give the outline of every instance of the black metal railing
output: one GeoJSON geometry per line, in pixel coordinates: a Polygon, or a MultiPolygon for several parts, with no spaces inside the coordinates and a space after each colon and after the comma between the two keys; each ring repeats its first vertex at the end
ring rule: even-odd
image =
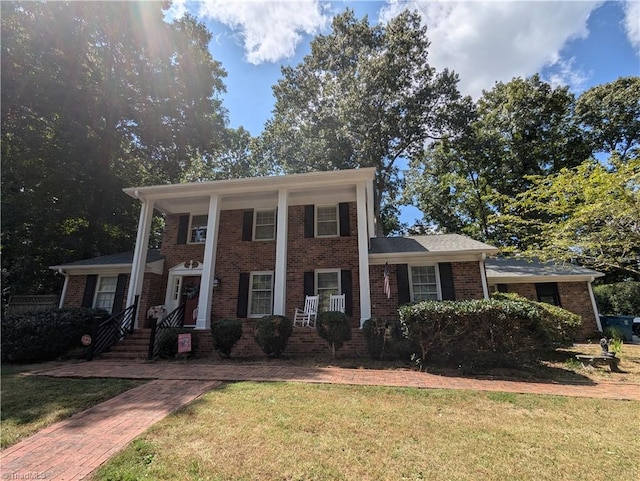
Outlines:
{"type": "Polygon", "coordinates": [[[165,316],[162,320],[158,321],[154,318],[151,322],[151,331],[148,354],[148,358],[151,359],[155,357],[158,353],[159,346],[162,338],[169,329],[182,327],[184,322],[185,309],[185,305],[182,304],[165,316]]]}
{"type": "Polygon", "coordinates": [[[116,342],[123,339],[133,331],[134,321],[137,313],[139,296],[136,296],[133,304],[122,311],[105,320],[102,318],[96,318],[93,329],[91,344],[88,351],[87,358],[90,361],[95,356],[110,349],[116,342]]]}

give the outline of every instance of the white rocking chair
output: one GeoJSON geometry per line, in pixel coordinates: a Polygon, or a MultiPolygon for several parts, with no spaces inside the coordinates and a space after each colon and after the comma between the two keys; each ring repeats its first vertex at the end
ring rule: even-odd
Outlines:
{"type": "Polygon", "coordinates": [[[296,308],[295,312],[294,317],[293,325],[303,327],[315,327],[319,300],[319,296],[306,296],[305,300],[305,304],[303,309],[296,308]]]}
{"type": "Polygon", "coordinates": [[[329,302],[329,311],[336,311],[340,312],[345,313],[345,294],[338,295],[331,295],[329,302]]]}

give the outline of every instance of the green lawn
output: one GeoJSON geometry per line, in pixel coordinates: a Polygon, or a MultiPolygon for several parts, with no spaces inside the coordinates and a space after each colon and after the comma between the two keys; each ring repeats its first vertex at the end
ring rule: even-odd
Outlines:
{"type": "Polygon", "coordinates": [[[640,403],[636,402],[464,391],[271,383],[242,383],[225,385],[209,393],[153,427],[97,472],[93,481],[140,480],[144,479],[163,480],[471,480],[599,481],[603,479],[638,480],[640,443],[640,403]]]}
{"type": "Polygon", "coordinates": [[[7,447],[51,424],[113,397],[140,384],[140,381],[113,379],[66,379],[28,375],[25,371],[35,366],[3,366],[1,380],[1,418],[0,425],[2,450],[7,447]]]}

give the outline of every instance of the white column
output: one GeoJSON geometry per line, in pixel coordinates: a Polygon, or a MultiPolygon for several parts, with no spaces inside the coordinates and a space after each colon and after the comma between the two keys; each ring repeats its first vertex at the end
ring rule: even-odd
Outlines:
{"type": "Polygon", "coordinates": [[[371,314],[370,284],[368,254],[368,245],[366,199],[366,190],[364,184],[358,184],[356,188],[357,200],[357,225],[358,243],[359,267],[360,313],[361,311],[360,327],[362,328],[366,320],[370,319],[371,314]]]}
{"type": "Polygon", "coordinates": [[[198,306],[198,315],[195,329],[206,329],[210,327],[211,313],[211,307],[213,295],[213,279],[215,275],[215,270],[216,250],[218,235],[219,211],[219,194],[213,194],[210,198],[204,256],[198,306]]]}
{"type": "Polygon", "coordinates": [[[370,180],[367,184],[367,208],[368,230],[368,238],[376,237],[376,227],[375,223],[376,221],[375,217],[374,194],[374,181],[370,180]]]}
{"type": "Polygon", "coordinates": [[[63,269],[59,269],[58,272],[59,274],[63,275],[65,279],[62,291],[59,302],[59,307],[57,308],[62,309],[64,305],[64,303],[68,289],[69,280],[69,276],[63,269]]]}
{"type": "Polygon", "coordinates": [[[597,328],[599,332],[603,332],[603,330],[595,298],[592,287],[592,283],[594,280],[593,276],[588,282],[587,280],[588,289],[596,322],[597,328]]]}
{"type": "Polygon", "coordinates": [[[486,255],[484,252],[481,259],[479,263],[483,293],[485,299],[489,299],[488,285],[487,281],[485,263],[486,255]]]}
{"type": "Polygon", "coordinates": [[[278,194],[277,222],[276,231],[276,260],[274,280],[274,299],[273,314],[285,316],[286,304],[286,282],[287,246],[288,224],[288,192],[285,190],[280,190],[278,194]]]}
{"type": "MultiPolygon", "coordinates": [[[[131,274],[129,281],[127,300],[127,307],[133,305],[136,295],[140,296],[142,292],[144,273],[146,262],[152,220],[154,207],[154,201],[146,200],[142,200],[141,208],[133,259],[131,274]]],[[[133,327],[138,327],[138,318],[136,317],[133,327]]]]}

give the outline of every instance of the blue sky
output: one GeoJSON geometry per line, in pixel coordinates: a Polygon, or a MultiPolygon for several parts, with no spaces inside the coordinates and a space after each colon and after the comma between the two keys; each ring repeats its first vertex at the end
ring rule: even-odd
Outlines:
{"type": "MultiPolygon", "coordinates": [[[[229,112],[230,127],[244,127],[255,136],[260,134],[273,109],[272,86],[278,82],[281,65],[297,65],[310,50],[310,41],[318,34],[330,34],[331,18],[347,8],[353,9],[359,18],[367,14],[370,23],[384,22],[405,9],[418,10],[427,26],[431,46],[429,52],[430,64],[440,70],[447,67],[460,75],[459,90],[476,99],[498,81],[506,82],[517,76],[525,77],[538,73],[547,81],[555,85],[567,85],[577,95],[592,86],[613,81],[621,76],[640,76],[640,0],[622,1],[423,1],[390,0],[386,1],[248,0],[209,0],[197,1],[175,0],[169,17],[178,16],[188,11],[206,24],[213,37],[209,47],[215,59],[221,62],[228,74],[225,82],[227,89],[222,101],[229,112]]],[[[409,209],[402,219],[408,221],[417,214],[409,209]]]]}

